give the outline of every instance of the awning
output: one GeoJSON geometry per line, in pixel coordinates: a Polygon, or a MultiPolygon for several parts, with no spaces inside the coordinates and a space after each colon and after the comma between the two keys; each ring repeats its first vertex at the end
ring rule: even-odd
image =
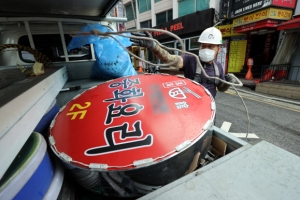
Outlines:
{"type": "Polygon", "coordinates": [[[245,33],[250,31],[262,29],[262,28],[267,29],[276,29],[277,26],[279,22],[278,20],[263,20],[261,21],[245,25],[235,27],[235,32],[240,33],[245,33]]]}
{"type": "Polygon", "coordinates": [[[277,26],[277,30],[283,30],[288,29],[299,28],[300,26],[300,16],[298,16],[298,17],[282,23],[277,26]]]}

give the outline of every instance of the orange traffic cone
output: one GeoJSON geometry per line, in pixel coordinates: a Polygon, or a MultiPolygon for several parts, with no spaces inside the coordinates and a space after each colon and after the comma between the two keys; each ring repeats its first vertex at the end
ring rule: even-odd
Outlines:
{"type": "Polygon", "coordinates": [[[143,62],[139,61],[139,68],[138,72],[141,73],[143,73],[143,70],[142,63],[143,62]]]}
{"type": "Polygon", "coordinates": [[[143,69],[142,66],[140,66],[138,72],[143,73],[143,69]]]}
{"type": "Polygon", "coordinates": [[[251,71],[253,64],[253,59],[251,58],[249,58],[247,62],[248,70],[245,77],[246,80],[252,80],[253,78],[252,71],[251,71]]]}

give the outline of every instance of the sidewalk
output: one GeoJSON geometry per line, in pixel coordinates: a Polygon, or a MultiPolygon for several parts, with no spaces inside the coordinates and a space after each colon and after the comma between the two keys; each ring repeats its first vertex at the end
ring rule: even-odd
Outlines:
{"type": "Polygon", "coordinates": [[[267,95],[271,95],[286,99],[288,99],[296,101],[300,101],[300,85],[289,84],[278,82],[271,82],[255,83],[254,80],[247,80],[240,78],[239,78],[244,85],[244,87],[248,87],[254,90],[259,93],[261,93],[267,95]]]}
{"type": "MultiPolygon", "coordinates": [[[[236,89],[239,93],[241,97],[243,97],[255,100],[273,104],[279,106],[281,106],[299,111],[300,113],[300,100],[296,100],[282,97],[268,94],[261,93],[253,90],[247,87],[235,87],[236,89]]],[[[225,92],[232,94],[237,95],[235,90],[231,87],[230,89],[225,92]]]]}

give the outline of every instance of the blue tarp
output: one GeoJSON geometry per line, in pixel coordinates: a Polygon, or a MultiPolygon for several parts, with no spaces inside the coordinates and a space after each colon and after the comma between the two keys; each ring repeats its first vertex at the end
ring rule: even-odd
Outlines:
{"type": "MultiPolygon", "coordinates": [[[[96,57],[96,61],[92,69],[91,78],[105,79],[109,79],[121,77],[125,76],[136,75],[137,73],[132,65],[131,60],[127,51],[116,41],[112,38],[103,36],[88,35],[86,36],[79,36],[73,37],[71,41],[68,45],[68,51],[75,48],[81,47],[87,44],[94,44],[95,55],[96,57]]],[[[107,27],[97,24],[90,24],[83,27],[80,31],[83,32],[89,32],[96,29],[102,32],[114,32],[107,27]]],[[[111,35],[116,39],[125,47],[133,45],[129,38],[116,35],[111,35]]],[[[130,35],[129,33],[126,35],[130,35]]]]}

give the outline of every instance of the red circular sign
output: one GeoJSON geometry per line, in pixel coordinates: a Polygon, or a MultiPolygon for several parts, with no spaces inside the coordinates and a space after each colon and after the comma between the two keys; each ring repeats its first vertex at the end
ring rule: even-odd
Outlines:
{"type": "Polygon", "coordinates": [[[118,78],[99,85],[84,92],[72,100],[61,110],[53,121],[50,129],[50,133],[55,142],[53,145],[57,154],[63,153],[71,157],[74,164],[82,163],[80,166],[87,166],[93,163],[104,164],[110,168],[119,167],[123,169],[127,169],[132,168],[134,162],[150,158],[157,160],[176,154],[176,147],[185,142],[198,140],[206,131],[202,128],[206,126],[213,120],[215,114],[214,107],[214,101],[210,94],[200,85],[188,79],[175,76],[159,74],[144,74],[135,76],[118,78]]]}

